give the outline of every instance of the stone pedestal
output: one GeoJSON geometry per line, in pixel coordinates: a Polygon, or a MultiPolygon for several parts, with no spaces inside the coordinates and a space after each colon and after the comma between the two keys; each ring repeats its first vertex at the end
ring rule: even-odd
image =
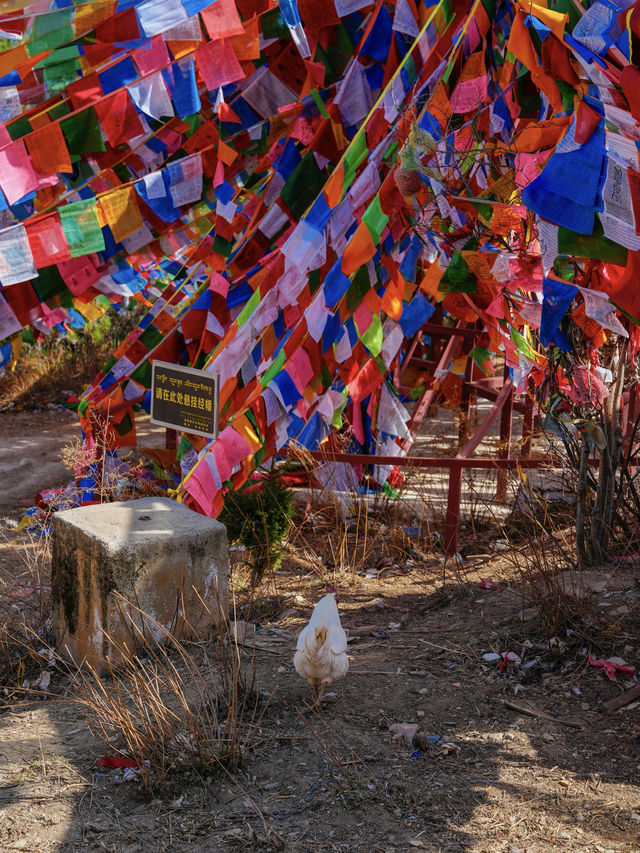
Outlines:
{"type": "Polygon", "coordinates": [[[100,671],[104,671],[107,659],[117,666],[119,646],[131,650],[141,643],[132,621],[144,630],[146,637],[161,641],[164,635],[162,630],[118,598],[117,593],[175,636],[206,633],[214,620],[228,613],[228,546],[225,526],[166,498],[145,498],[126,502],[96,505],[59,512],[52,518],[52,579],[53,625],[58,651],[78,663],[86,661],[100,671]]]}

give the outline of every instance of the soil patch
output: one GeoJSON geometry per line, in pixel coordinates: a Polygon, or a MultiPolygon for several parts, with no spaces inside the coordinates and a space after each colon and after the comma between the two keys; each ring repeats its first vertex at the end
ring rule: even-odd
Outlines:
{"type": "MultiPolygon", "coordinates": [[[[16,681],[3,685],[6,705],[0,714],[0,849],[36,851],[193,851],[283,850],[294,851],[511,851],[631,852],[640,849],[638,702],[609,715],[602,706],[632,681],[609,682],[602,669],[591,665],[581,636],[564,636],[554,645],[505,557],[477,556],[458,564],[444,563],[436,549],[425,555],[389,528],[383,553],[393,549],[394,561],[385,563],[365,551],[349,573],[291,550],[280,571],[266,580],[251,613],[246,613],[246,574],[236,565],[233,581],[239,617],[258,623],[253,655],[263,712],[243,769],[236,775],[193,780],[177,778],[170,789],[151,801],[116,771],[97,771],[93,764],[107,749],[89,735],[81,710],[69,697],[16,703],[16,681]],[[339,590],[342,622],[350,634],[351,669],[346,678],[332,685],[320,716],[311,710],[312,689],[292,669],[296,638],[330,578],[339,590]],[[397,723],[414,723],[426,736],[420,750],[389,731],[397,723]],[[498,671],[506,651],[518,656],[498,671]]],[[[40,488],[62,484],[69,477],[30,460],[46,443],[48,457],[75,422],[58,412],[3,416],[3,434],[11,436],[0,452],[4,481],[3,512],[19,514],[19,503],[40,488]]],[[[628,665],[640,666],[637,613],[638,588],[625,569],[623,584],[614,572],[601,584],[587,578],[593,608],[618,626],[596,653],[623,657],[628,665]]],[[[5,569],[16,568],[32,543],[13,538],[0,555],[5,569]]],[[[25,581],[14,607],[23,609],[36,593],[25,581]]],[[[51,688],[62,694],[69,684],[62,672],[52,671],[51,688]]],[[[194,649],[194,654],[216,656],[213,646],[194,649]]],[[[319,537],[331,537],[331,530],[318,528],[319,537]]]]}

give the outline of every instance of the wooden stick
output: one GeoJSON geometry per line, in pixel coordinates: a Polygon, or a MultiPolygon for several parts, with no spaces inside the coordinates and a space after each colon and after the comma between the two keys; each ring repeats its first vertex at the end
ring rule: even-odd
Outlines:
{"type": "Polygon", "coordinates": [[[375,670],[367,671],[349,670],[348,675],[374,675],[397,676],[402,676],[407,674],[404,671],[399,673],[395,672],[379,671],[375,670]]]}
{"type": "Polygon", "coordinates": [[[529,715],[576,728],[583,728],[583,724],[572,720],[564,720],[550,715],[545,712],[536,709],[521,705],[505,700],[504,703],[507,708],[529,715]]]}
{"type": "Polygon", "coordinates": [[[621,693],[621,694],[604,703],[604,709],[609,713],[610,713],[629,704],[636,699],[640,699],[640,683],[634,687],[621,693]]]}

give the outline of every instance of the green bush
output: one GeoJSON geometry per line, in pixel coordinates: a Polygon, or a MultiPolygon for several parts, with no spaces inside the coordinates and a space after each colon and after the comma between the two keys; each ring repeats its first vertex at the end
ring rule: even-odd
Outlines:
{"type": "Polygon", "coordinates": [[[282,541],[289,529],[294,509],[292,492],[285,484],[277,469],[272,471],[257,481],[251,480],[237,491],[228,493],[225,498],[224,507],[218,519],[226,525],[229,540],[241,543],[247,548],[251,561],[254,582],[260,579],[267,569],[275,569],[281,564],[282,541]]]}

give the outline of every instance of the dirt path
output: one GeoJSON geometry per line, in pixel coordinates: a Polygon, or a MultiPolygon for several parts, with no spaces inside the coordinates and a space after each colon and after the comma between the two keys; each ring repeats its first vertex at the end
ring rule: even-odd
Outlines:
{"type": "MultiPolygon", "coordinates": [[[[254,659],[262,714],[240,773],[195,781],[176,778],[164,795],[145,800],[137,782],[122,782],[117,772],[96,770],[93,763],[109,749],[89,736],[81,708],[71,699],[68,677],[52,669],[50,687],[64,698],[14,703],[14,682],[3,685],[8,705],[0,709],[0,850],[141,853],[269,850],[380,853],[414,850],[489,853],[636,853],[640,848],[640,763],[638,702],[608,717],[602,703],[620,693],[620,686],[607,680],[602,670],[588,664],[581,637],[563,636],[560,651],[543,647],[548,638],[536,612],[527,606],[523,623],[521,591],[504,559],[486,558],[453,571],[434,558],[417,567],[407,551],[394,578],[365,562],[357,575],[298,567],[288,558],[281,573],[257,596],[262,615],[254,659]],[[310,711],[311,688],[292,669],[296,637],[329,578],[340,591],[343,624],[350,632],[351,672],[332,687],[321,717],[310,711]],[[417,750],[389,731],[395,723],[415,723],[428,737],[417,750]],[[484,655],[510,651],[522,659],[502,674],[484,655]],[[501,581],[501,588],[481,588],[480,577],[501,581]]],[[[13,513],[40,488],[64,484],[69,477],[54,458],[59,447],[78,432],[73,419],[57,412],[2,415],[3,513],[13,513]]],[[[617,575],[593,590],[596,613],[621,612],[614,638],[593,653],[614,654],[639,667],[638,594],[633,578],[617,575]]],[[[216,648],[206,644],[193,653],[215,661],[216,648]]],[[[151,428],[142,440],[161,444],[162,433],[151,428]]],[[[240,603],[245,595],[242,575],[233,582],[240,603]]]]}
{"type": "MultiPolygon", "coordinates": [[[[65,485],[73,477],[60,460],[61,449],[75,439],[79,439],[81,434],[77,416],[60,408],[37,411],[9,412],[0,413],[0,433],[2,440],[0,447],[0,516],[20,514],[27,507],[33,504],[37,493],[42,489],[53,488],[65,485]]],[[[147,446],[162,446],[164,430],[151,424],[147,415],[137,417],[137,432],[139,444],[147,446]]]]}
{"type": "MultiPolygon", "coordinates": [[[[342,591],[343,624],[353,629],[366,622],[382,626],[403,624],[386,638],[359,637],[350,644],[352,672],[332,689],[321,719],[305,707],[311,691],[291,669],[295,636],[309,610],[305,599],[285,620],[263,627],[261,648],[256,651],[259,685],[266,693],[278,688],[263,717],[242,773],[206,785],[177,783],[165,798],[145,802],[134,783],[117,783],[115,774],[92,771],[92,762],[106,751],[87,735],[79,709],[66,701],[37,703],[0,716],[0,846],[2,850],[132,851],[215,851],[219,850],[364,851],[566,851],[633,853],[639,849],[638,747],[633,735],[636,712],[627,709],[610,718],[599,716],[601,701],[619,692],[596,668],[577,667],[568,676],[552,669],[514,691],[523,675],[498,675],[494,664],[483,663],[483,628],[509,621],[499,632],[502,639],[517,625],[518,598],[508,589],[470,599],[425,599],[425,579],[407,578],[401,583],[362,582],[342,591]],[[416,722],[434,742],[424,751],[415,750],[389,733],[390,724],[416,722]],[[551,721],[509,709],[507,701],[550,715],[551,721]],[[372,598],[384,601],[384,609],[367,609],[372,598]]],[[[297,581],[283,582],[281,589],[314,599],[318,591],[297,581]]]]}

